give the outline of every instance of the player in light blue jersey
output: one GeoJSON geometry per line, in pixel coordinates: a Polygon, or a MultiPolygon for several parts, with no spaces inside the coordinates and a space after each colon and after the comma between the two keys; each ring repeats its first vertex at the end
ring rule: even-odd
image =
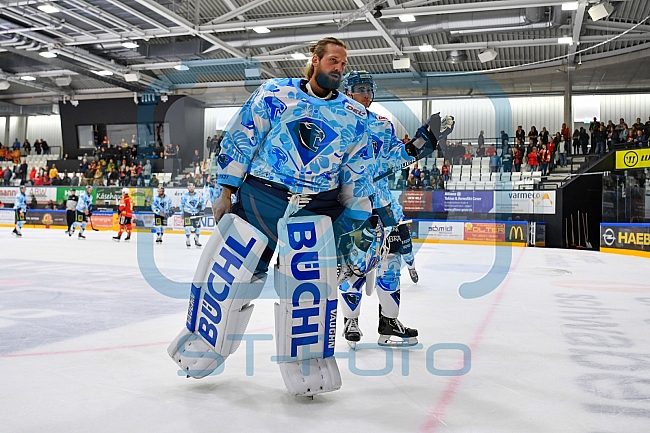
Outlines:
{"type": "Polygon", "coordinates": [[[14,204],[15,216],[15,227],[12,233],[18,237],[22,237],[21,229],[26,220],[27,205],[25,192],[27,188],[23,185],[21,185],[18,193],[15,198],[14,204]]]}
{"type": "MultiPolygon", "coordinates": [[[[438,138],[425,126],[420,127],[411,142],[405,144],[396,136],[394,126],[388,119],[368,110],[370,138],[377,163],[376,171],[373,175],[375,192],[373,199],[373,210],[387,226],[395,227],[388,236],[390,253],[377,267],[377,280],[379,304],[379,345],[408,346],[417,344],[418,330],[406,327],[398,320],[400,301],[400,278],[401,258],[404,258],[409,268],[412,280],[416,283],[418,279],[414,266],[411,237],[407,225],[399,223],[404,220],[402,209],[389,189],[387,177],[379,178],[387,171],[413,160],[425,157],[434,151],[438,138]],[[418,138],[425,139],[424,145],[417,146],[418,138]]],[[[362,293],[363,279],[353,283],[347,282],[341,285],[343,301],[342,305],[345,321],[344,336],[353,347],[362,335],[358,325],[362,293]]],[[[343,87],[347,95],[363,105],[366,111],[372,102],[376,91],[376,84],[368,71],[352,71],[344,77],[343,87]]]]}
{"type": "Polygon", "coordinates": [[[73,235],[77,227],[81,227],[78,237],[80,240],[85,238],[84,233],[90,214],[91,216],[93,201],[92,195],[93,187],[92,185],[87,185],[84,192],[81,194],[75,210],[75,221],[72,226],[72,230],[68,232],[69,236],[73,235]]]}
{"type": "Polygon", "coordinates": [[[217,174],[209,176],[203,190],[203,194],[206,201],[206,207],[209,203],[210,206],[216,202],[221,194],[223,187],[217,184],[217,174]]]}
{"type": "Polygon", "coordinates": [[[172,200],[166,196],[164,187],[158,187],[158,194],[152,203],[151,208],[154,214],[154,224],[156,232],[156,243],[163,243],[164,228],[167,224],[168,217],[171,216],[172,200]]]}
{"type": "Polygon", "coordinates": [[[203,245],[199,241],[201,222],[201,220],[204,214],[205,204],[205,200],[203,196],[197,192],[195,192],[195,186],[191,182],[188,186],[188,191],[183,194],[180,205],[180,210],[183,214],[183,219],[186,238],[186,245],[189,249],[191,246],[190,235],[194,233],[194,242],[196,247],[199,248],[203,245]]]}

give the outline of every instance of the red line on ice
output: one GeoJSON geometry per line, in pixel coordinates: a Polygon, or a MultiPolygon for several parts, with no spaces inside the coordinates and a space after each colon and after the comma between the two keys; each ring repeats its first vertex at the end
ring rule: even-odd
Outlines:
{"type": "MultiPolygon", "coordinates": [[[[442,419],[447,409],[457,392],[462,376],[455,376],[450,381],[432,410],[429,412],[429,418],[420,429],[421,432],[433,433],[443,423],[442,419]]],[[[476,333],[469,346],[472,353],[473,353],[482,340],[484,333],[494,314],[505,292],[506,287],[512,274],[512,270],[516,269],[523,255],[523,251],[519,256],[514,266],[510,268],[509,272],[500,286],[503,287],[498,293],[488,312],[479,326],[476,333]]]]}

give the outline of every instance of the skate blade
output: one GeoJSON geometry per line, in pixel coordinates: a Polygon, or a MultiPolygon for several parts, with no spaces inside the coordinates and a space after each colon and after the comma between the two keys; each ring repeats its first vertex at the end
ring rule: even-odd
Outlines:
{"type": "Polygon", "coordinates": [[[382,346],[391,347],[408,347],[417,345],[418,343],[417,337],[402,338],[394,336],[380,335],[378,341],[378,345],[382,346]]]}
{"type": "Polygon", "coordinates": [[[353,341],[346,340],[348,345],[353,349],[356,350],[356,346],[357,342],[353,341]]]}

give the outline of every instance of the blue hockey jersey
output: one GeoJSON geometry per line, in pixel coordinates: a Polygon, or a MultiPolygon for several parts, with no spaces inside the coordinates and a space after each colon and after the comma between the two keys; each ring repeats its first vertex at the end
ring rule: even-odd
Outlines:
{"type": "Polygon", "coordinates": [[[26,213],[27,207],[27,203],[25,194],[19,191],[15,198],[14,205],[14,209],[17,210],[19,209],[26,213]]]}
{"type": "Polygon", "coordinates": [[[195,191],[192,195],[188,192],[190,191],[186,191],[181,198],[180,207],[181,212],[190,214],[194,215],[205,209],[205,200],[202,195],[195,191]]]}
{"type": "Polygon", "coordinates": [[[374,166],[372,151],[369,147],[366,109],[341,93],[331,100],[324,100],[310,96],[300,88],[301,79],[287,79],[270,79],[257,89],[226,127],[221,152],[217,159],[219,184],[239,187],[247,174],[283,185],[294,193],[313,194],[340,188],[339,199],[344,206],[349,217],[362,220],[369,216],[371,209],[370,197],[373,193],[372,183],[366,172],[374,166]]]}
{"type": "Polygon", "coordinates": [[[203,193],[206,203],[214,204],[221,194],[223,187],[219,185],[212,186],[208,184],[204,186],[203,193]]]}
{"type": "Polygon", "coordinates": [[[154,199],[152,203],[151,208],[155,215],[159,215],[163,212],[168,217],[171,210],[172,202],[171,198],[170,198],[165,195],[161,198],[158,194],[154,199]]]}
{"type": "Polygon", "coordinates": [[[80,196],[76,208],[76,210],[80,212],[84,212],[86,210],[90,210],[92,206],[92,194],[88,194],[87,191],[83,191],[80,196]]]}
{"type": "MultiPolygon", "coordinates": [[[[369,120],[370,138],[376,160],[376,170],[374,176],[378,176],[397,166],[415,158],[407,153],[405,149],[405,144],[396,136],[394,126],[391,121],[368,110],[369,120]]],[[[388,186],[388,177],[384,178],[374,183],[375,191],[373,199],[373,208],[380,208],[391,205],[398,220],[401,215],[401,207],[394,198],[388,186]],[[395,204],[399,209],[398,213],[395,204]]]]}

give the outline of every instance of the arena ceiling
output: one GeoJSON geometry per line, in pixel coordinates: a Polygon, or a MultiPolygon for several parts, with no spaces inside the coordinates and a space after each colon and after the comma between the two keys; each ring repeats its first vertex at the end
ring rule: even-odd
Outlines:
{"type": "Polygon", "coordinates": [[[190,94],[204,101],[206,106],[240,104],[261,79],[301,75],[309,45],[324,36],[336,36],[348,43],[349,69],[369,69],[380,83],[382,98],[450,97],[483,93],[530,94],[563,94],[569,79],[574,93],[644,92],[650,90],[650,0],[609,0],[613,10],[607,17],[594,21],[591,16],[598,1],[585,0],[201,0],[0,0],[0,89],[0,100],[18,105],[45,104],[66,100],[131,96],[153,89],[156,94],[190,94]],[[394,60],[406,62],[397,69],[394,60]],[[565,10],[571,4],[575,10],[565,10]]]}

